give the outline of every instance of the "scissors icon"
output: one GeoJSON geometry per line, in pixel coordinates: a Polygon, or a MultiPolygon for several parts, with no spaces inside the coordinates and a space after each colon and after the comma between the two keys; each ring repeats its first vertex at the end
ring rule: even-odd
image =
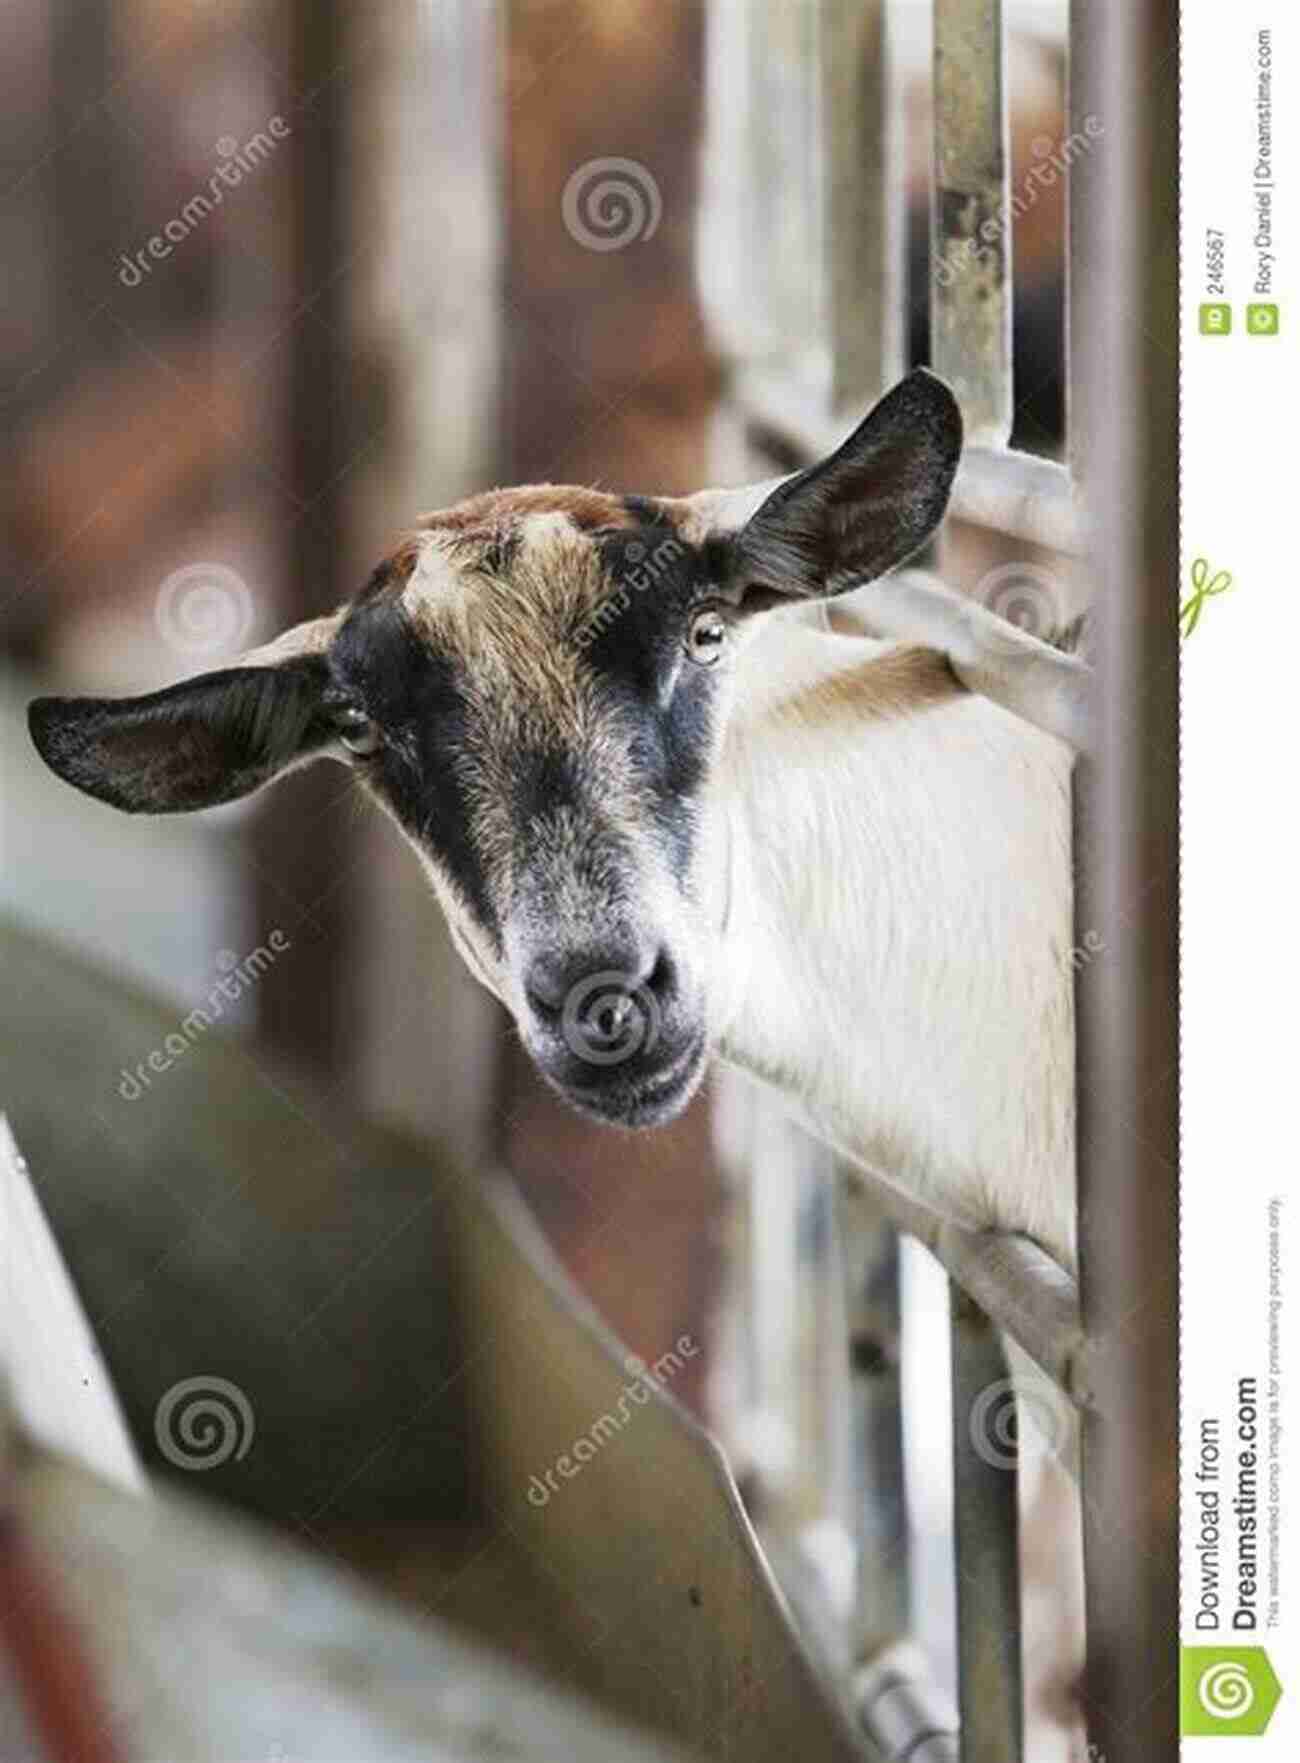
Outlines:
{"type": "Polygon", "coordinates": [[[1184,639],[1190,636],[1198,624],[1205,601],[1224,592],[1233,585],[1233,577],[1226,571],[1219,571],[1211,576],[1209,561],[1202,556],[1193,560],[1190,570],[1193,592],[1180,608],[1179,621],[1183,628],[1182,634],[1184,639]]]}

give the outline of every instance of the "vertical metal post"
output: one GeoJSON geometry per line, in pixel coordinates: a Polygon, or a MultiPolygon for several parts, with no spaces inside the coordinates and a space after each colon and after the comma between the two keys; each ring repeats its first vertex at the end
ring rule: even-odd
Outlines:
{"type": "Polygon", "coordinates": [[[753,17],[749,20],[750,86],[746,149],[752,169],[748,201],[749,246],[758,276],[763,354],[805,381],[824,365],[828,349],[826,283],[823,268],[825,232],[823,207],[824,137],[818,57],[820,15],[815,4],[792,5],[786,0],[751,0],[753,17]]]}
{"type": "Polygon", "coordinates": [[[897,1233],[863,1193],[860,1182],[837,1184],[837,1215],[844,1282],[849,1364],[850,1479],[857,1558],[857,1584],[851,1644],[854,1660],[866,1662],[906,1631],[909,1615],[907,1542],[900,1373],[899,1254],[897,1233]]]}
{"type": "MultiPolygon", "coordinates": [[[[339,77],[346,49],[345,21],[338,0],[293,0],[286,21],[289,83],[295,100],[289,158],[293,189],[286,247],[294,318],[290,331],[285,445],[288,483],[298,508],[286,545],[283,602],[277,611],[287,624],[331,610],[355,588],[346,571],[347,417],[354,407],[346,392],[347,366],[338,338],[346,332],[346,201],[344,121],[349,85],[339,77]]],[[[255,922],[260,937],[265,926],[284,925],[291,931],[291,957],[269,970],[257,991],[258,1033],[281,1055],[322,1075],[338,1078],[350,1048],[353,911],[349,910],[347,820],[332,767],[315,767],[281,795],[274,814],[259,815],[250,826],[250,849],[255,872],[255,922]]]]}
{"type": "Polygon", "coordinates": [[[889,63],[888,0],[863,0],[848,6],[841,0],[823,0],[820,39],[830,312],[831,398],[834,410],[866,407],[900,376],[903,366],[903,171],[899,112],[900,94],[889,63]]]}
{"type": "Polygon", "coordinates": [[[1011,231],[1002,0],[934,0],[934,157],[932,297],[932,365],[953,388],[965,418],[967,442],[1005,447],[1012,428],[1011,323],[1011,231]]]}
{"type": "Polygon", "coordinates": [[[1023,1710],[1018,1513],[1018,1482],[1013,1390],[999,1330],[961,1289],[950,1281],[954,1491],[961,1763],[1019,1763],[1023,1755],[1023,1710]]]}
{"type": "Polygon", "coordinates": [[[1072,12],[1071,131],[1091,133],[1095,145],[1072,163],[1070,266],[1070,447],[1086,505],[1096,674],[1095,757],[1076,772],[1076,940],[1101,937],[1104,951],[1077,975],[1081,1300],[1099,1403],[1084,1426],[1084,1531],[1088,1643],[1087,1697],[1090,1741],[1107,1763],[1147,1763],[1177,1750],[1177,792],[1177,303],[1178,10],[1173,0],[1119,7],[1096,0],[1075,0],[1072,12]]]}

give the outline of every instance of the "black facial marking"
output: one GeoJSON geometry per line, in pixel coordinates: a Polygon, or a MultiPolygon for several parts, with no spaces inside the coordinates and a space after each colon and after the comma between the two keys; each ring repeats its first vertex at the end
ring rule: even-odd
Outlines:
{"type": "Polygon", "coordinates": [[[534,745],[512,756],[511,775],[512,785],[511,808],[515,823],[523,828],[561,807],[577,806],[592,797],[592,781],[582,756],[557,746],[534,745]]]}
{"type": "MultiPolygon", "coordinates": [[[[686,542],[657,504],[629,498],[637,525],[603,527],[592,534],[610,591],[581,646],[581,665],[596,693],[603,740],[588,751],[548,738],[545,705],[511,752],[498,754],[499,774],[509,778],[507,810],[519,863],[527,867],[533,832],[562,808],[593,829],[588,858],[597,871],[618,872],[622,839],[606,812],[609,783],[600,760],[600,745],[622,746],[636,790],[649,807],[650,830],[671,872],[680,880],[689,874],[695,841],[694,804],[714,752],[718,675],[688,659],[684,646],[692,614],[717,588],[706,552],[686,542]]],[[[472,742],[505,738],[472,700],[463,662],[439,651],[411,627],[399,602],[380,592],[360,600],[338,633],[331,652],[332,676],[339,696],[360,706],[384,734],[383,746],[366,762],[367,776],[411,833],[444,867],[499,953],[502,947],[501,903],[492,900],[484,861],[473,840],[473,805],[457,760],[472,742]]],[[[479,551],[467,567],[492,573],[508,564],[514,542],[502,527],[496,556],[479,551]]],[[[565,642],[566,632],[538,628],[537,641],[565,642]]],[[[473,592],[493,593],[485,579],[473,592]]]]}
{"type": "Polygon", "coordinates": [[[642,525],[601,535],[597,542],[610,584],[609,609],[584,652],[588,664],[629,728],[633,770],[650,795],[656,827],[674,874],[680,878],[689,871],[694,845],[694,818],[689,805],[705,779],[713,747],[718,691],[717,675],[684,659],[683,649],[692,613],[718,590],[717,557],[707,549],[685,542],[675,524],[652,502],[631,496],[625,499],[629,511],[645,518],[642,525]]]}
{"type": "Polygon", "coordinates": [[[465,750],[467,726],[466,700],[451,660],[431,649],[411,629],[400,606],[383,602],[353,611],[339,631],[331,655],[338,684],[379,724],[386,742],[368,764],[370,779],[403,823],[441,862],[499,952],[502,928],[488,888],[483,864],[470,835],[471,807],[455,766],[456,755],[465,750]]]}
{"type": "Polygon", "coordinates": [[[585,653],[599,674],[615,677],[621,675],[643,686],[652,685],[663,669],[674,660],[691,611],[716,587],[701,549],[683,540],[677,527],[662,515],[639,526],[604,531],[595,540],[609,585],[608,594],[586,623],[585,653]]]}

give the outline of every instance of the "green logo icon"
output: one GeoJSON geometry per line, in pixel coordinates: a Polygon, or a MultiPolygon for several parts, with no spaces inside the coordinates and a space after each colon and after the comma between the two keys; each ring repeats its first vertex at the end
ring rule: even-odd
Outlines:
{"type": "Polygon", "coordinates": [[[1231,305],[1226,303],[1206,303],[1199,306],[1199,330],[1202,335],[1230,335],[1232,311],[1231,305]]]}
{"type": "Polygon", "coordinates": [[[1181,1728],[1184,1736],[1260,1736],[1266,1731],[1281,1694],[1281,1686],[1263,1647],[1225,1648],[1184,1646],[1181,1655],[1181,1728]]]}
{"type": "Polygon", "coordinates": [[[1205,557],[1197,557],[1192,561],[1190,573],[1193,592],[1179,608],[1179,619],[1184,639],[1190,636],[1199,623],[1205,602],[1210,598],[1226,592],[1232,585],[1233,579],[1230,573],[1224,570],[1214,571],[1205,557]]]}
{"type": "Polygon", "coordinates": [[[1279,307],[1275,304],[1265,304],[1253,303],[1246,306],[1246,327],[1249,335],[1277,335],[1279,330],[1279,307]]]}

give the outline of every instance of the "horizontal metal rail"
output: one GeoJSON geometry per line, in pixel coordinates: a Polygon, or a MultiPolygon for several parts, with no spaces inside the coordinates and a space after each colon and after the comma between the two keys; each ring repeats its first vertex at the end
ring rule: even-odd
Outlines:
{"type": "MultiPolygon", "coordinates": [[[[881,1214],[927,1246],[948,1272],[951,1300],[953,1510],[960,1715],[951,1714],[920,1653],[909,1648],[906,1671],[890,1661],[899,1649],[887,1647],[860,1666],[851,1688],[863,1730],[885,1759],[924,1758],[949,1763],[1017,1763],[1023,1755],[1023,1692],[1019,1533],[1019,1464],[1015,1433],[1002,1438],[997,1428],[1011,1418],[1022,1393],[1007,1361],[1003,1339],[1014,1340],[1079,1409],[1092,1405],[1093,1393],[1076,1285],[1069,1273],[1028,1237],[954,1227],[863,1173],[840,1166],[843,1255],[853,1264],[857,1240],[879,1230],[881,1214]]],[[[894,1570],[886,1547],[892,1528],[887,1522],[859,1525],[859,1581],[894,1570]]],[[[875,1488],[891,1465],[889,1441],[858,1436],[863,1487],[875,1488]]]]}
{"type": "MultiPolygon", "coordinates": [[[[859,1606],[858,1663],[849,1688],[864,1732],[882,1758],[926,1758],[938,1763],[1014,1763],[1023,1756],[1023,1693],[1019,1521],[1019,1456],[1013,1419],[1022,1392],[1005,1355],[1004,1339],[1014,1339],[1079,1408],[1093,1401],[1075,1282],[1064,1269],[1027,1237],[965,1230],[938,1222],[927,1211],[863,1173],[840,1165],[841,1254],[851,1270],[877,1249],[882,1217],[924,1243],[948,1271],[951,1299],[953,1509],[960,1720],[917,1647],[886,1639],[880,1617],[893,1617],[901,1634],[907,1625],[897,1597],[859,1606]]],[[[879,1576],[888,1587],[896,1574],[897,1524],[887,1508],[859,1523],[859,1583],[879,1576]]],[[[897,1440],[858,1426],[856,1444],[862,1495],[888,1489],[897,1440]]]]}
{"type": "Polygon", "coordinates": [[[849,1196],[856,1194],[885,1213],[897,1228],[912,1235],[936,1256],[953,1282],[1057,1384],[1077,1409],[1088,1409],[1096,1404],[1089,1373],[1089,1356],[1081,1318],[1077,1281],[1051,1256],[1028,1237],[994,1232],[976,1232],[943,1222],[925,1208],[864,1173],[853,1171],[842,1175],[849,1196]]]}

